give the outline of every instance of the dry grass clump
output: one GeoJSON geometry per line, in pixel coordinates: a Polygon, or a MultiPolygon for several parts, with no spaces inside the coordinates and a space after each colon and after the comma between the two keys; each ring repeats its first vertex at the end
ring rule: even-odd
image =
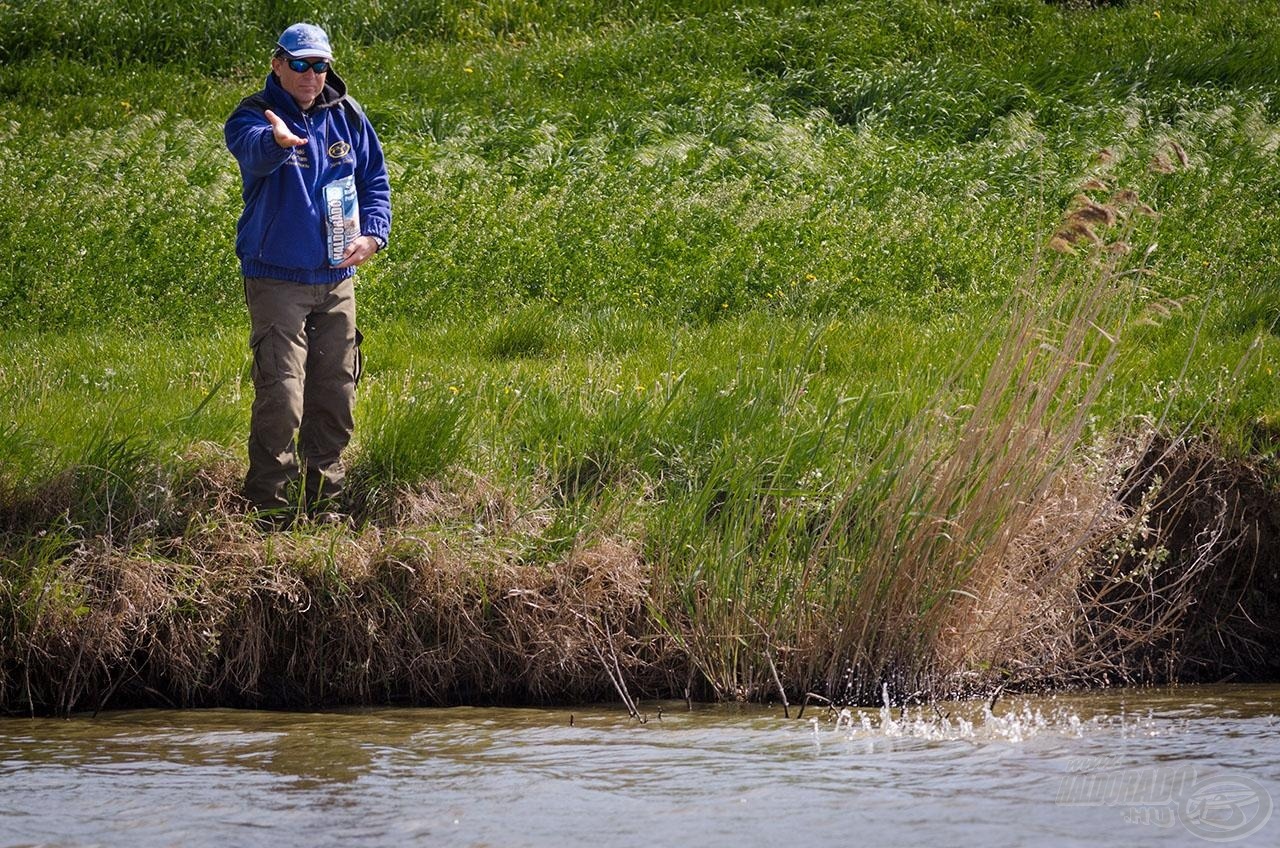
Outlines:
{"type": "Polygon", "coordinates": [[[537,484],[525,499],[533,502],[534,506],[525,506],[512,495],[481,476],[461,470],[448,486],[439,480],[429,480],[417,486],[402,488],[391,501],[379,522],[386,526],[407,527],[440,527],[463,523],[478,533],[492,535],[520,535],[533,536],[543,531],[552,520],[551,511],[543,505],[547,500],[547,487],[537,484]]]}
{"type": "Polygon", "coordinates": [[[291,706],[398,701],[421,703],[587,699],[654,690],[658,674],[681,668],[647,614],[650,575],[633,543],[607,528],[584,531],[565,545],[547,509],[520,506],[521,500],[475,475],[459,473],[450,487],[435,480],[397,492],[378,523],[352,528],[299,523],[292,533],[267,533],[255,525],[238,491],[244,468],[222,450],[201,444],[174,462],[162,463],[142,446],[123,441],[106,443],[85,462],[25,491],[6,492],[0,515],[0,711],[68,711],[127,704],[291,706]]]}
{"type": "MultiPolygon", "coordinates": [[[[880,572],[881,592],[852,597],[862,608],[805,602],[791,630],[783,620],[761,621],[743,608],[738,665],[723,670],[706,660],[720,649],[706,623],[655,605],[666,594],[634,542],[614,531],[585,531],[555,558],[534,559],[511,540],[539,532],[539,522],[502,508],[510,499],[475,480],[455,493],[433,492],[427,514],[441,527],[302,527],[290,533],[263,534],[242,514],[190,524],[185,534],[126,547],[105,534],[84,540],[69,529],[32,535],[0,555],[0,712],[61,712],[127,705],[311,707],[339,703],[513,703],[608,699],[695,694],[758,699],[816,691],[839,701],[877,701],[886,682],[895,696],[924,698],[991,689],[1260,676],[1278,671],[1272,652],[1280,611],[1280,501],[1258,468],[1224,459],[1208,442],[1146,436],[1124,440],[1087,462],[1053,463],[1034,495],[1011,498],[984,539],[927,516],[909,529],[937,531],[912,540],[910,551],[943,556],[961,569],[943,574],[904,560],[880,572]],[[486,504],[513,535],[449,532],[486,504]]],[[[190,485],[223,492],[214,471],[190,485]]],[[[932,467],[930,486],[949,479],[932,467]]]]}
{"type": "Polygon", "coordinates": [[[938,663],[957,690],[982,689],[1004,684],[1041,685],[1074,663],[1077,650],[1075,632],[1083,607],[1077,596],[1084,575],[1131,523],[1117,499],[1111,455],[1066,469],[1034,503],[1021,532],[1011,540],[1004,557],[990,564],[979,585],[971,585],[955,607],[939,646],[938,663]]]}
{"type": "MultiPolygon", "coordinates": [[[[957,635],[971,630],[968,620],[987,605],[1011,582],[1038,579],[1009,569],[1015,541],[1033,533],[1038,510],[1078,457],[1091,410],[1114,364],[1119,340],[1140,296],[1141,257],[1135,267],[1126,252],[1108,251],[1093,225],[1110,227],[1123,219],[1123,210],[1092,202],[1082,193],[1072,201],[1057,239],[1068,240],[1085,233],[1095,245],[1097,261],[1086,263],[1081,280],[1077,268],[1062,261],[1030,270],[1023,291],[1011,302],[1008,322],[976,395],[966,396],[958,378],[930,404],[931,414],[917,418],[883,462],[891,481],[872,520],[856,512],[835,520],[831,537],[866,534],[856,577],[859,587],[830,623],[841,634],[834,640],[823,684],[829,696],[851,701],[877,701],[886,681],[899,692],[928,692],[953,683],[958,671],[953,664],[957,635]]],[[[1109,237],[1124,243],[1132,225],[1109,237]]],[[[974,370],[968,362],[957,370],[963,376],[974,370]]]]}
{"type": "Polygon", "coordinates": [[[0,653],[0,710],[68,711],[126,704],[289,706],[380,702],[537,701],[612,697],[616,685],[654,688],[654,669],[672,667],[665,640],[644,625],[648,574],[632,545],[608,537],[580,539],[559,563],[521,564],[478,546],[457,547],[455,538],[372,528],[355,535],[338,532],[262,536],[246,523],[225,522],[165,544],[166,553],[123,550],[104,538],[66,546],[24,585],[6,584],[0,618],[5,638],[0,653]]]}
{"type": "Polygon", "coordinates": [[[1280,635],[1280,534],[1280,504],[1258,469],[1245,462],[1228,460],[1206,440],[1174,440],[1150,433],[1123,441],[1097,460],[1095,468],[1073,470],[1038,504],[1035,517],[991,575],[986,591],[961,610],[950,631],[939,668],[952,668],[957,688],[1060,686],[1272,678],[1280,669],[1271,647],[1280,635]]]}
{"type": "Polygon", "coordinates": [[[103,436],[88,446],[80,460],[42,480],[0,489],[0,532],[18,536],[35,534],[56,526],[71,529],[81,538],[104,536],[126,546],[132,541],[183,534],[187,525],[244,513],[247,505],[239,491],[245,468],[222,446],[206,442],[194,444],[180,456],[168,458],[143,440],[103,436]]]}
{"type": "Polygon", "coordinates": [[[1208,441],[1156,436],[1130,466],[1115,498],[1132,515],[1129,534],[1086,574],[1079,591],[1082,615],[1070,674],[1081,679],[1133,681],[1214,680],[1230,677],[1264,679],[1280,671],[1273,649],[1280,632],[1280,504],[1258,468],[1247,462],[1228,459],[1208,441]]]}

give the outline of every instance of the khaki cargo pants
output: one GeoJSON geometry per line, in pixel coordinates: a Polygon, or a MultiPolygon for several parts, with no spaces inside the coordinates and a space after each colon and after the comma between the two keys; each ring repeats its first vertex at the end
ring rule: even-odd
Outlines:
{"type": "Polygon", "coordinates": [[[248,444],[249,466],[244,488],[245,497],[259,510],[284,509],[300,506],[289,497],[300,474],[298,453],[304,477],[303,507],[309,510],[326,509],[340,495],[345,474],[340,458],[351,437],[358,354],[353,277],[336,284],[309,285],[267,278],[245,278],[245,296],[251,320],[250,345],[253,351],[253,381],[255,391],[248,444]]]}

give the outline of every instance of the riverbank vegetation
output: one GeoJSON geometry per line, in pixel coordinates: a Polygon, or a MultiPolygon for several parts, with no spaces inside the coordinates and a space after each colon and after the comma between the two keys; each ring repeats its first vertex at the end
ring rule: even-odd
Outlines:
{"type": "Polygon", "coordinates": [[[0,129],[0,189],[7,198],[0,345],[0,710],[66,711],[124,703],[309,705],[352,701],[541,701],[646,696],[871,700],[1031,686],[1272,674],[1276,601],[1277,256],[1280,134],[1274,98],[1280,23],[1239,3],[1128,3],[1094,9],[1024,0],[941,3],[395,3],[327,9],[49,1],[0,7],[0,86],[10,106],[0,129]],[[261,533],[237,497],[251,389],[233,237],[240,188],[220,122],[262,80],[271,37],[296,17],[329,27],[345,77],[379,129],[393,167],[395,235],[358,283],[368,362],[350,459],[353,524],[261,533]]]}

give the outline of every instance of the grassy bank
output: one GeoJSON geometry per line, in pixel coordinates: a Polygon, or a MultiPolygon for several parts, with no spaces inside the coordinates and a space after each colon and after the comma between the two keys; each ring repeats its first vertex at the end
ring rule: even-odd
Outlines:
{"type": "Polygon", "coordinates": [[[262,43],[306,9],[246,10],[230,28],[212,25],[204,6],[47,2],[0,8],[0,89],[11,104],[0,132],[0,187],[23,214],[5,218],[0,445],[0,709],[71,709],[125,700],[297,704],[344,700],[558,699],[656,693],[761,698],[812,691],[842,700],[997,685],[1176,677],[1263,669],[1254,619],[1275,622],[1267,524],[1274,514],[1276,258],[1280,134],[1273,101],[1277,25],[1264,10],[1223,2],[1072,10],[1041,2],[910,3],[414,4],[315,13],[338,40],[345,76],[379,128],[393,166],[394,241],[359,280],[368,362],[351,457],[355,530],[306,526],[266,537],[250,524],[236,495],[250,395],[241,290],[231,250],[239,187],[220,121],[266,71],[262,43]]]}

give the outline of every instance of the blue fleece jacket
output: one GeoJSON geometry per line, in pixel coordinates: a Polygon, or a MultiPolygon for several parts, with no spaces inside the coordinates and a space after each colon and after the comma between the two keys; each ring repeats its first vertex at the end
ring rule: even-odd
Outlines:
{"type": "Polygon", "coordinates": [[[353,275],[355,268],[333,269],[327,262],[323,187],[337,179],[354,175],[360,212],[361,233],[387,242],[391,224],[390,189],[382,150],[374,130],[360,108],[347,98],[345,83],[330,69],[324,90],[312,107],[304,113],[271,73],[262,92],[245,99],[229,117],[224,129],[227,147],[239,163],[243,185],[244,210],[237,225],[236,249],[244,276],[278,278],[306,284],[335,283],[353,275]],[[268,107],[299,136],[308,139],[307,145],[289,149],[278,147],[264,113],[268,107]]]}

